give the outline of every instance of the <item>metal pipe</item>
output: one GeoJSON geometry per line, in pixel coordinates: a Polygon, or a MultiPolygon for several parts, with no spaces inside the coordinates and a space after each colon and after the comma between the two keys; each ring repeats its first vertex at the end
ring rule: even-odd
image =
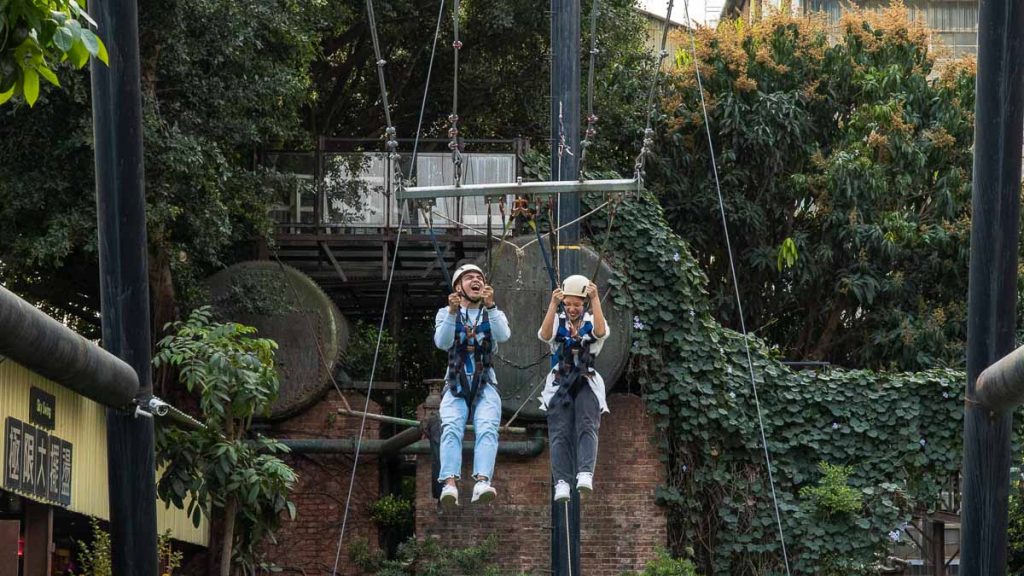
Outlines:
{"type": "Polygon", "coordinates": [[[980,0],[979,8],[972,207],[969,271],[966,404],[964,415],[964,448],[962,476],[961,576],[997,576],[1006,573],[1007,559],[1008,498],[1010,487],[1012,412],[993,413],[979,402],[976,379],[984,369],[1011,351],[1014,345],[1021,179],[1022,127],[1024,123],[1024,3],[1004,0],[980,0]]]}
{"type": "MultiPolygon", "coordinates": [[[[302,454],[311,454],[320,453],[325,454],[354,453],[356,445],[355,439],[280,439],[275,439],[289,448],[291,452],[302,454]]],[[[505,441],[499,441],[498,454],[519,457],[536,457],[542,453],[546,443],[543,437],[539,436],[529,440],[505,441]]],[[[360,454],[386,454],[385,449],[388,440],[363,440],[360,447],[360,454]]],[[[429,440],[421,440],[405,446],[397,452],[401,454],[429,455],[431,453],[429,440]]],[[[472,452],[475,444],[471,441],[463,441],[463,452],[472,452]]]]}
{"type": "MultiPolygon", "coordinates": [[[[452,186],[436,186],[408,187],[398,192],[397,196],[399,200],[416,199],[430,199],[450,197],[499,197],[509,195],[548,195],[565,194],[569,199],[563,198],[562,203],[571,202],[572,198],[576,199],[575,212],[563,212],[562,220],[566,222],[572,221],[579,216],[578,194],[582,192],[627,192],[636,190],[638,182],[634,179],[613,179],[580,181],[575,180],[479,184],[464,184],[458,187],[452,186]]],[[[563,174],[568,164],[575,165],[575,161],[567,160],[569,154],[563,154],[563,174]]],[[[578,224],[569,228],[578,228],[578,224]]]]}
{"type": "MultiPolygon", "coordinates": [[[[372,413],[366,413],[365,416],[368,419],[409,427],[418,427],[422,424],[416,420],[372,413]]],[[[338,414],[359,418],[363,417],[364,413],[343,408],[337,410],[338,414]]],[[[522,427],[506,427],[502,426],[500,430],[507,433],[526,433],[526,428],[522,427]]],[[[473,431],[475,426],[467,424],[466,431],[473,431]]]]}
{"type": "Polygon", "coordinates": [[[18,364],[83,396],[109,407],[120,408],[132,403],[139,389],[139,378],[134,369],[122,360],[79,335],[11,292],[0,286],[0,353],[18,364]]]}
{"type": "Polygon", "coordinates": [[[1024,345],[991,365],[978,376],[975,387],[975,401],[992,411],[999,413],[1011,411],[1024,402],[1024,345]]]}

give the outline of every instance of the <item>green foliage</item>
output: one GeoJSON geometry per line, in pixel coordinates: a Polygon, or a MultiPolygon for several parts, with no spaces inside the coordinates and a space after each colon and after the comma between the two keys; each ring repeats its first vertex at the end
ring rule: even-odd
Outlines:
{"type": "Polygon", "coordinates": [[[811,500],[819,511],[827,517],[836,514],[848,514],[858,512],[862,506],[862,494],[848,485],[849,478],[853,471],[852,467],[831,464],[823,461],[819,463],[819,469],[822,475],[817,486],[809,486],[802,489],[801,495],[811,500]]]}
{"type": "Polygon", "coordinates": [[[183,556],[182,552],[174,549],[171,537],[171,531],[169,529],[158,535],[158,559],[161,576],[171,576],[175,570],[181,566],[183,556]]]}
{"type": "MultiPolygon", "coordinates": [[[[269,0],[188,0],[161,2],[145,1],[140,4],[139,21],[144,118],[145,167],[150,269],[158,324],[174,319],[162,311],[173,309],[177,298],[199,302],[198,283],[212,271],[239,259],[238,243],[270,235],[269,207],[273,198],[273,175],[254,167],[254,150],[300,136],[300,110],[306,101],[316,43],[313,14],[323,7],[319,1],[269,0]]],[[[97,277],[95,190],[89,76],[58,69],[61,88],[42,93],[32,112],[23,106],[0,106],[0,222],[0,282],[67,321],[88,336],[98,335],[99,291],[97,277]]],[[[41,5],[19,0],[14,5],[41,5]]]]}
{"type": "Polygon", "coordinates": [[[287,449],[276,441],[262,437],[250,441],[246,436],[254,416],[267,413],[278,392],[278,381],[274,366],[275,342],[254,337],[255,329],[235,323],[212,323],[210,308],[198,308],[187,319],[168,326],[174,332],[159,341],[153,362],[155,367],[168,366],[177,368],[180,382],[190,391],[198,394],[205,430],[187,431],[172,427],[160,427],[157,442],[157,465],[166,467],[158,483],[158,495],[169,504],[183,509],[188,498],[188,512],[197,526],[202,515],[225,521],[228,547],[235,563],[249,570],[256,562],[256,547],[265,538],[272,538],[283,512],[294,518],[296,508],[287,496],[297,480],[294,471],[277,457],[287,449]]]}
{"type": "Polygon", "coordinates": [[[1008,574],[1024,574],[1024,477],[1018,467],[1012,479],[1009,501],[1008,550],[1008,574]]]}
{"type": "Polygon", "coordinates": [[[87,25],[97,26],[85,9],[73,0],[14,1],[6,0],[0,4],[0,106],[15,97],[21,97],[30,107],[34,106],[40,95],[40,77],[56,87],[61,85],[55,72],[59,63],[66,61],[76,69],[82,69],[92,56],[107,64],[108,57],[105,45],[87,25]]]}
{"type": "MultiPolygon", "coordinates": [[[[459,54],[459,131],[464,138],[510,138],[524,136],[541,143],[548,137],[550,121],[549,84],[550,18],[533,0],[514,0],[502,2],[463,2],[459,22],[462,47],[459,54]]],[[[588,154],[588,164],[630,169],[638,147],[645,116],[641,105],[651,78],[652,60],[645,42],[646,23],[631,0],[611,0],[600,3],[594,97],[599,134],[588,154]]],[[[379,135],[385,126],[377,88],[375,57],[367,40],[365,7],[359,3],[331,1],[323,12],[323,56],[313,68],[315,127],[328,136],[379,135]]],[[[383,48],[388,55],[386,69],[392,119],[401,137],[413,138],[431,55],[431,43],[438,15],[438,4],[409,0],[394,0],[376,5],[379,34],[383,48]]],[[[451,61],[452,16],[446,4],[424,117],[423,136],[446,138],[451,108],[454,70],[451,61]]],[[[589,27],[584,26],[583,44],[589,47],[589,27]]],[[[584,23],[588,18],[589,3],[582,3],[584,23]]],[[[585,71],[589,57],[584,51],[581,65],[585,71]]]]}
{"type": "Polygon", "coordinates": [[[378,335],[380,339],[380,349],[377,360],[377,373],[374,379],[379,380],[383,379],[385,369],[394,365],[399,355],[399,349],[392,335],[386,331],[381,333],[376,325],[362,321],[357,321],[354,325],[352,334],[345,354],[345,366],[348,373],[353,379],[362,380],[369,379],[374,360],[374,354],[377,349],[378,335]]]}
{"type": "Polygon", "coordinates": [[[673,558],[666,550],[659,550],[657,558],[652,560],[647,563],[643,572],[637,573],[627,573],[623,576],[697,576],[696,570],[693,564],[690,560],[683,558],[673,558]]]}
{"type": "Polygon", "coordinates": [[[370,508],[370,519],[381,527],[402,528],[411,525],[414,520],[414,505],[411,500],[393,494],[389,494],[373,502],[370,508]]]}
{"type": "Polygon", "coordinates": [[[90,524],[92,536],[92,540],[89,544],[77,540],[77,545],[79,549],[78,562],[82,574],[89,576],[112,576],[111,542],[109,533],[102,528],[98,519],[90,516],[90,524]]]}
{"type": "MultiPolygon", "coordinates": [[[[684,241],[669,229],[664,213],[652,194],[621,204],[608,243],[617,273],[609,279],[615,304],[635,311],[633,342],[627,385],[643,391],[656,425],[668,481],[658,492],[658,500],[669,508],[670,541],[675,552],[692,545],[695,564],[702,573],[741,576],[777,573],[782,567],[780,542],[761,444],[758,418],[742,336],[721,326],[712,316],[704,273],[684,241]]],[[[751,337],[751,361],[774,472],[782,522],[794,574],[855,574],[869,569],[888,546],[888,533],[910,519],[912,510],[939,507],[942,493],[959,476],[964,374],[946,369],[917,373],[879,373],[863,371],[792,372],[775,360],[776,354],[759,339],[751,337]],[[815,502],[797,496],[820,476],[818,465],[821,461],[857,463],[847,482],[863,499],[860,512],[822,517],[815,502]]],[[[595,244],[604,243],[607,221],[599,217],[589,222],[595,244]]],[[[590,207],[600,199],[588,198],[590,207]]]]}
{"type": "Polygon", "coordinates": [[[430,538],[421,540],[412,538],[399,546],[397,558],[393,560],[387,560],[382,551],[371,552],[365,540],[354,542],[350,548],[350,558],[363,573],[381,576],[447,576],[455,574],[471,574],[483,576],[505,576],[510,574],[502,570],[495,564],[495,553],[499,543],[495,536],[490,536],[478,545],[464,548],[452,548],[441,544],[439,540],[430,538]]]}
{"type": "MultiPolygon", "coordinates": [[[[954,62],[941,69],[934,66],[926,30],[908,22],[906,10],[900,6],[879,14],[851,13],[831,33],[819,21],[774,14],[758,23],[698,30],[697,54],[707,93],[708,114],[747,324],[793,360],[817,359],[851,367],[906,370],[962,366],[964,355],[973,130],[974,68],[970,62],[954,62]]],[[[712,313],[729,327],[739,327],[705,130],[691,56],[681,52],[682,66],[671,75],[663,102],[667,132],[649,172],[673,229],[687,240],[709,279],[712,313]]]]}

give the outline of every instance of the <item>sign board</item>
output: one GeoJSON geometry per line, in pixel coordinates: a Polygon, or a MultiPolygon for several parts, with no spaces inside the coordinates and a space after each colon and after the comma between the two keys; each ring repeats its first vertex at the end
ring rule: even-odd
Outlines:
{"type": "Polygon", "coordinates": [[[34,499],[64,506],[71,505],[71,494],[73,463],[73,445],[46,431],[12,417],[8,417],[5,422],[4,435],[5,456],[3,488],[35,498],[34,499]]]}
{"type": "Polygon", "coordinates": [[[30,423],[44,429],[52,431],[55,427],[56,401],[55,396],[46,392],[39,388],[33,386],[30,390],[30,395],[29,418],[30,423]]]}

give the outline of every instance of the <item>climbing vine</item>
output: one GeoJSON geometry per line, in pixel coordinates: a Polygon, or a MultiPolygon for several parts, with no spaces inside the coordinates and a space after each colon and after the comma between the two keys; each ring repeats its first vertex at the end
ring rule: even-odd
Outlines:
{"type": "MultiPolygon", "coordinates": [[[[754,575],[783,573],[782,549],[761,442],[755,400],[741,334],[722,327],[711,315],[706,277],[685,242],[672,232],[654,195],[647,193],[622,205],[607,243],[617,271],[611,279],[616,304],[635,311],[628,384],[643,391],[656,425],[667,482],[658,490],[658,501],[669,508],[670,540],[676,552],[692,547],[699,570],[705,574],[754,575]]],[[[871,572],[915,511],[943,507],[943,498],[956,493],[960,461],[963,373],[945,369],[914,373],[831,370],[819,372],[793,372],[779,362],[776,352],[754,336],[750,341],[753,372],[772,461],[782,528],[793,574],[855,574],[871,572]],[[844,468],[846,485],[859,493],[859,505],[844,507],[841,513],[823,513],[818,504],[823,490],[838,489],[836,477],[823,479],[823,462],[844,468]]],[[[605,223],[599,218],[591,222],[595,243],[604,242],[605,223]]]]}

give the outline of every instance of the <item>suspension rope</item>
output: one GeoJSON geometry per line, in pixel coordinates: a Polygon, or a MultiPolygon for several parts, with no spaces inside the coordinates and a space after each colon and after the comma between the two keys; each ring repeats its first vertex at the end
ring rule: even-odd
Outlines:
{"type": "Polygon", "coordinates": [[[643,178],[646,160],[654,143],[654,131],[652,127],[652,121],[655,108],[654,97],[659,81],[662,64],[668,53],[666,49],[668,33],[671,23],[671,16],[675,0],[668,0],[667,11],[663,28],[656,66],[648,92],[646,103],[647,115],[641,149],[635,161],[634,168],[634,176],[639,183],[643,178]]]}
{"type": "Polygon", "coordinates": [[[460,187],[462,183],[462,171],[463,163],[462,146],[459,139],[458,93],[459,81],[459,54],[463,44],[459,38],[459,22],[460,0],[454,0],[453,9],[453,24],[454,38],[452,43],[454,62],[452,106],[452,112],[449,118],[450,126],[448,134],[450,138],[449,147],[452,152],[452,159],[454,170],[454,187],[460,187]]]}
{"type": "MultiPolygon", "coordinates": [[[[432,222],[433,218],[427,212],[426,208],[421,208],[424,218],[428,225],[428,233],[434,248],[438,264],[441,269],[445,279],[447,287],[452,288],[453,284],[452,278],[447,266],[444,256],[436,237],[432,222]]],[[[431,212],[431,214],[436,214],[436,212],[431,212]]]]}
{"type": "MultiPolygon", "coordinates": [[[[395,256],[392,260],[388,276],[388,280],[370,375],[367,385],[366,398],[363,408],[346,499],[343,517],[336,550],[336,555],[331,575],[336,576],[351,506],[351,502],[368,412],[379,358],[383,332],[388,310],[402,234],[408,210],[401,206],[398,228],[395,241],[395,256]]],[[[368,17],[377,65],[378,78],[381,89],[382,103],[387,124],[386,129],[388,156],[399,191],[403,186],[403,177],[397,147],[396,131],[391,121],[383,67],[387,63],[382,59],[377,30],[373,4],[373,0],[366,0],[368,17]]],[[[416,138],[418,144],[419,133],[416,138]]]]}
{"type": "Polygon", "coordinates": [[[487,268],[487,278],[490,279],[492,274],[493,267],[492,266],[492,206],[489,198],[485,198],[487,210],[487,220],[486,224],[487,228],[486,233],[487,242],[486,246],[487,268]]]}
{"type": "MultiPolygon", "coordinates": [[[[430,213],[432,216],[440,218],[460,228],[483,234],[487,234],[486,230],[482,230],[473,226],[460,222],[441,213],[431,209],[430,213]]],[[[522,252],[522,247],[504,238],[492,235],[490,237],[505,245],[510,246],[518,252],[522,252]]]]}
{"type": "Polygon", "coordinates": [[[438,15],[432,47],[420,110],[417,125],[411,163],[411,171],[410,176],[414,181],[418,176],[417,161],[418,145],[422,132],[421,132],[429,88],[431,80],[433,66],[436,52],[437,42],[444,11],[445,0],[441,0],[438,15]]]}
{"type": "Polygon", "coordinates": [[[535,242],[539,242],[541,236],[547,237],[553,233],[557,233],[563,229],[578,223],[588,218],[599,211],[603,209],[611,203],[607,201],[581,216],[567,223],[563,224],[552,230],[541,235],[538,228],[537,232],[538,238],[528,241],[520,247],[524,249],[531,245],[535,242]]]}
{"type": "Polygon", "coordinates": [[[707,138],[724,237],[726,245],[735,298],[741,326],[750,382],[755,404],[759,428],[775,515],[786,573],[790,575],[790,567],[772,467],[772,462],[767,441],[761,406],[759,399],[750,349],[749,337],[745,323],[738,281],[721,188],[709,118],[704,92],[703,82],[697,55],[695,38],[688,9],[689,0],[684,0],[684,7],[689,34],[695,73],[699,92],[705,130],[707,138]]]}
{"type": "Polygon", "coordinates": [[[607,229],[605,233],[601,248],[598,254],[594,272],[591,277],[591,281],[596,284],[601,270],[604,257],[606,251],[617,212],[618,205],[621,199],[617,194],[613,199],[609,211],[609,220],[607,229]]]}
{"type": "Polygon", "coordinates": [[[598,53],[597,44],[597,25],[599,5],[599,0],[593,0],[591,7],[590,24],[591,47],[589,53],[588,81],[587,86],[587,124],[584,138],[580,143],[580,157],[578,169],[578,180],[583,182],[588,149],[592,143],[591,139],[596,135],[595,126],[599,118],[594,114],[593,99],[595,75],[595,61],[598,53]]]}

